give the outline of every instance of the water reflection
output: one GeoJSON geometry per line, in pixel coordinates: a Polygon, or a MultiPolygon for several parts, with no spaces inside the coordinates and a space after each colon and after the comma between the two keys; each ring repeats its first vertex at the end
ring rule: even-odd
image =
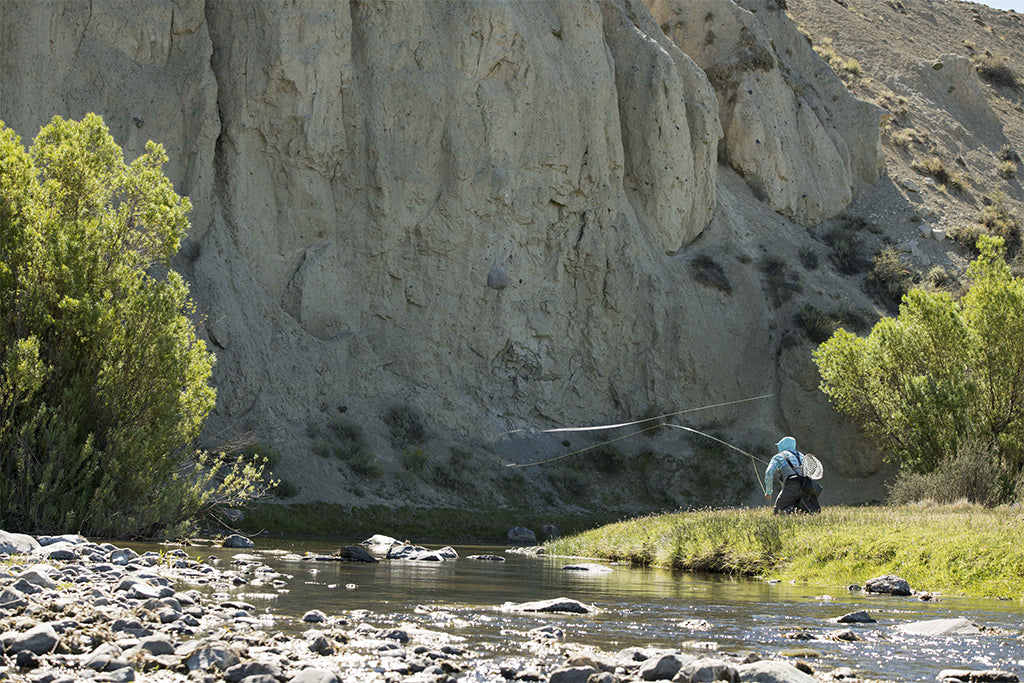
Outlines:
{"type": "MultiPolygon", "coordinates": [[[[304,561],[286,552],[332,552],[335,548],[308,543],[281,541],[278,549],[249,551],[276,571],[291,578],[282,585],[240,586],[234,595],[254,604],[282,630],[303,631],[307,626],[297,618],[309,609],[385,626],[405,625],[454,633],[476,648],[496,655],[519,656],[531,630],[547,626],[563,630],[565,642],[581,643],[610,651],[632,646],[684,648],[700,653],[757,651],[762,654],[812,657],[815,668],[852,667],[862,679],[932,680],[945,668],[1003,669],[1024,677],[1024,641],[1020,637],[1022,614],[1021,603],[951,598],[930,602],[849,592],[845,587],[817,587],[619,567],[605,574],[562,570],[569,560],[508,555],[506,563],[464,560],[470,554],[503,554],[499,547],[456,547],[461,559],[448,562],[385,561],[378,564],[304,561]],[[500,609],[504,602],[517,603],[566,596],[594,605],[602,611],[589,615],[550,615],[514,613],[500,609]],[[919,636],[902,633],[897,627],[908,622],[965,616],[985,629],[974,636],[919,636]],[[878,621],[868,625],[837,624],[836,617],[863,609],[878,621]]],[[[216,548],[200,551],[228,562],[237,551],[216,548]]]]}

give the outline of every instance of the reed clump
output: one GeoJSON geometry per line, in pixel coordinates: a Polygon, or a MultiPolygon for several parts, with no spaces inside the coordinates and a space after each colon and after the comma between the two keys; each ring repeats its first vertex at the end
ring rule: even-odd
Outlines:
{"type": "Polygon", "coordinates": [[[657,515],[624,521],[547,543],[548,554],[601,558],[686,571],[703,571],[808,582],[825,586],[845,586],[885,574],[899,574],[918,590],[976,596],[1024,598],[1024,584],[1019,580],[1024,571],[1024,513],[1011,507],[989,508],[962,503],[942,506],[931,504],[877,507],[827,507],[817,516],[774,516],[769,508],[690,511],[657,515]]]}

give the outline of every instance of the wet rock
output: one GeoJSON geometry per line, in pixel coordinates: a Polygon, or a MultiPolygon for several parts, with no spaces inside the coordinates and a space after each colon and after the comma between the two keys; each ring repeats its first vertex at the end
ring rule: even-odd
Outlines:
{"type": "Polygon", "coordinates": [[[312,609],[303,614],[302,619],[303,622],[314,623],[322,623],[328,621],[325,613],[316,609],[312,609]]]}
{"type": "Polygon", "coordinates": [[[564,637],[564,632],[562,629],[552,625],[547,625],[530,630],[527,635],[532,639],[537,640],[559,639],[564,637]]]}
{"type": "Polygon", "coordinates": [[[531,546],[535,546],[537,542],[536,534],[531,530],[524,527],[516,526],[510,529],[507,534],[507,541],[514,544],[531,546]]]}
{"type": "Polygon", "coordinates": [[[584,666],[582,667],[570,667],[559,669],[551,673],[549,679],[549,683],[588,683],[590,676],[599,673],[596,669],[584,666]]]}
{"type": "Polygon", "coordinates": [[[816,678],[801,671],[789,663],[772,660],[762,660],[756,662],[741,664],[736,667],[742,682],[750,681],[758,683],[818,683],[816,678]]]}
{"type": "Polygon", "coordinates": [[[840,630],[834,631],[828,634],[828,639],[837,641],[848,642],[856,642],[864,640],[851,629],[842,629],[840,630]]]}
{"type": "Polygon", "coordinates": [[[458,559],[458,554],[456,550],[450,546],[447,546],[435,551],[440,555],[447,560],[458,559]]]}
{"type": "Polygon", "coordinates": [[[683,665],[690,662],[694,658],[687,658],[675,653],[667,653],[650,657],[643,662],[639,668],[638,674],[643,681],[670,680],[679,672],[683,665]]]}
{"type": "Polygon", "coordinates": [[[466,559],[470,560],[488,562],[505,562],[507,558],[497,555],[492,555],[484,554],[482,555],[469,555],[466,559]]]}
{"type": "Polygon", "coordinates": [[[347,561],[375,563],[380,561],[366,550],[358,546],[344,546],[339,549],[338,556],[342,559],[347,561]]]}
{"type": "Polygon", "coordinates": [[[694,631],[707,631],[711,629],[711,624],[706,620],[698,618],[692,618],[679,623],[679,628],[694,631]]]}
{"type": "Polygon", "coordinates": [[[254,548],[254,542],[248,538],[238,534],[231,534],[222,540],[222,547],[229,548],[254,548]]]}
{"type": "Polygon", "coordinates": [[[0,642],[3,646],[4,651],[8,654],[15,654],[22,651],[29,651],[39,655],[51,652],[57,644],[59,637],[57,633],[51,625],[47,623],[39,624],[24,632],[16,632],[10,631],[0,635],[0,642]]]}
{"type": "Polygon", "coordinates": [[[8,532],[0,530],[0,555],[23,554],[31,553],[40,547],[39,542],[30,535],[8,532]]]}
{"type": "Polygon", "coordinates": [[[740,677],[736,667],[718,659],[708,658],[702,658],[684,664],[672,680],[679,683],[711,683],[717,681],[726,681],[730,683],[739,683],[740,677]]]}
{"type": "Polygon", "coordinates": [[[833,680],[852,680],[857,679],[857,674],[851,667],[839,667],[832,670],[829,674],[833,680]]]}
{"type": "Polygon", "coordinates": [[[401,544],[398,540],[392,537],[380,534],[375,534],[360,543],[360,545],[368,546],[372,548],[379,547],[387,548],[393,545],[401,544]]]}
{"type": "Polygon", "coordinates": [[[976,624],[965,618],[949,618],[945,619],[937,619],[912,622],[898,626],[898,630],[904,633],[916,635],[975,635],[981,633],[981,629],[976,624]]]}
{"type": "Polygon", "coordinates": [[[878,622],[865,611],[861,610],[861,611],[852,612],[839,617],[835,620],[837,623],[852,624],[872,624],[878,622]]]}
{"type": "Polygon", "coordinates": [[[593,613],[599,611],[595,607],[570,598],[561,597],[547,600],[536,601],[516,604],[507,602],[503,606],[506,610],[524,612],[561,613],[593,613]]]}
{"type": "Polygon", "coordinates": [[[870,593],[877,593],[898,596],[908,596],[912,594],[909,584],[905,579],[894,575],[884,575],[868,580],[865,584],[865,590],[870,593]]]}

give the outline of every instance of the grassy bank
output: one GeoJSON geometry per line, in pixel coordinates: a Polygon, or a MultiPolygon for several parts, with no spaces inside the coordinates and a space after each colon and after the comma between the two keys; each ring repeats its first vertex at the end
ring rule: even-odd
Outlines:
{"type": "Polygon", "coordinates": [[[892,572],[906,578],[913,589],[976,596],[1024,598],[1024,514],[1017,510],[954,506],[941,508],[911,507],[826,508],[817,516],[773,516],[769,509],[701,511],[658,515],[620,522],[548,543],[548,553],[619,560],[686,571],[712,571],[804,581],[825,586],[843,586],[892,572]]]}

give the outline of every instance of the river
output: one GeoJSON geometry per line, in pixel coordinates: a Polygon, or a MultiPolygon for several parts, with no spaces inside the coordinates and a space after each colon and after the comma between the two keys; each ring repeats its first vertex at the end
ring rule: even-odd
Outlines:
{"type": "MultiPolygon", "coordinates": [[[[939,596],[930,602],[910,597],[877,596],[849,590],[844,586],[825,587],[615,566],[607,573],[568,571],[562,567],[580,560],[506,554],[503,547],[455,546],[460,559],[441,563],[386,560],[378,564],[297,560],[295,554],[336,552],[338,543],[259,538],[255,549],[243,551],[194,546],[184,548],[193,556],[212,559],[226,569],[237,555],[254,556],[285,577],[276,585],[258,580],[239,586],[230,597],[252,603],[279,631],[301,631],[311,626],[300,621],[306,610],[318,609],[331,617],[348,618],[380,626],[422,628],[454,634],[464,638],[464,646],[490,659],[523,656],[562,658],[560,652],[529,646],[531,630],[548,625],[563,630],[562,640],[611,652],[630,647],[680,648],[698,654],[755,652],[766,657],[785,656],[807,661],[816,671],[850,666],[861,679],[933,681],[942,669],[1002,669],[1024,678],[1024,609],[1021,602],[939,596]],[[501,605],[565,596],[596,606],[601,611],[590,615],[547,615],[502,611],[501,605]],[[904,634],[899,628],[914,621],[966,617],[983,628],[979,634],[963,636],[921,636],[904,634]],[[878,623],[858,625],[836,624],[835,618],[859,610],[867,611],[878,623]],[[504,555],[507,562],[485,562],[465,559],[474,554],[504,555]],[[831,639],[847,629],[861,639],[853,642],[831,639]],[[793,638],[802,633],[814,639],[793,638]]],[[[155,547],[135,545],[141,551],[155,547]]]]}

